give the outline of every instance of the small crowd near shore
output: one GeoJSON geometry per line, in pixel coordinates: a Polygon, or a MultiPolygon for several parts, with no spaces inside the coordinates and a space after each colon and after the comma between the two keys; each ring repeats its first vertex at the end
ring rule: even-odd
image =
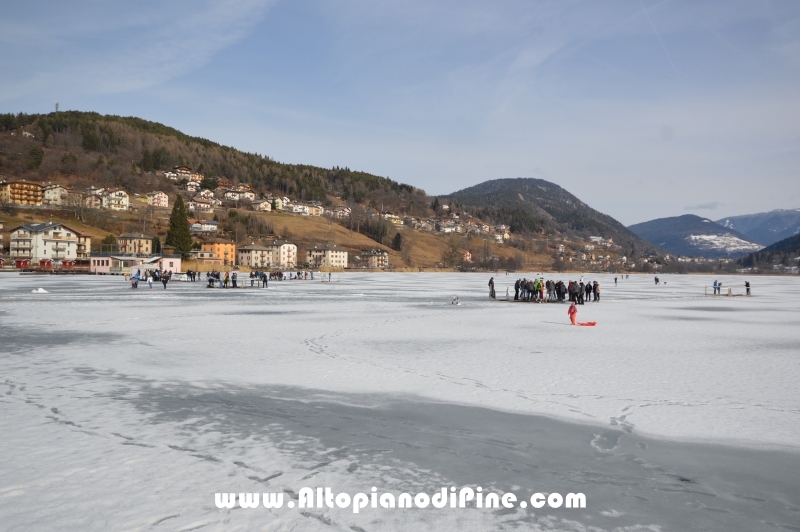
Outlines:
{"type": "MultiPolygon", "coordinates": [[[[581,305],[587,301],[600,302],[601,286],[597,281],[584,281],[583,276],[577,281],[570,280],[567,284],[562,281],[545,280],[541,277],[531,279],[523,278],[516,281],[514,285],[514,301],[534,302],[539,303],[562,302],[569,301],[581,305]]],[[[489,280],[490,298],[496,298],[494,286],[494,277],[489,280]]]]}
{"type": "Polygon", "coordinates": [[[151,291],[153,282],[161,282],[165,290],[168,283],[171,279],[173,275],[172,271],[153,269],[155,270],[146,269],[143,275],[141,270],[137,270],[133,275],[129,276],[129,280],[131,284],[131,289],[137,289],[141,279],[148,284],[151,291]]]}
{"type": "MultiPolygon", "coordinates": [[[[268,288],[268,281],[299,280],[314,280],[314,273],[309,271],[289,272],[285,272],[278,270],[268,272],[266,271],[254,270],[249,273],[249,287],[255,287],[268,288]]],[[[206,273],[207,288],[238,288],[246,286],[243,282],[240,286],[238,271],[224,272],[213,270],[206,273]]],[[[197,280],[190,275],[189,280],[193,281],[197,280]]]]}

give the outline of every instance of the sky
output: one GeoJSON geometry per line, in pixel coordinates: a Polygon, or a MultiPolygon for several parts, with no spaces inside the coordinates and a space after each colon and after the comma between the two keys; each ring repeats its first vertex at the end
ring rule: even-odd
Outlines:
{"type": "Polygon", "coordinates": [[[264,154],[282,162],[345,167],[381,175],[425,189],[430,194],[445,194],[494,178],[537,177],[559,184],[591,206],[627,224],[690,213],[714,219],[781,208],[800,208],[800,2],[761,0],[456,1],[218,0],[113,2],[90,0],[55,2],[29,0],[0,6],[0,112],[50,112],[58,100],[61,110],[80,110],[145,118],[246,151],[264,154]]]}

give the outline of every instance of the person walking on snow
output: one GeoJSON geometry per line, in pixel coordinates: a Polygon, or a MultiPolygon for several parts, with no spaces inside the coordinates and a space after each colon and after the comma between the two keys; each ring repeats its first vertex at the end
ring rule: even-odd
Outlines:
{"type": "Polygon", "coordinates": [[[575,302],[572,302],[568,310],[568,314],[572,325],[576,325],[577,323],[577,312],[578,310],[575,302]]]}
{"type": "Polygon", "coordinates": [[[496,297],[494,283],[493,277],[491,277],[489,282],[488,285],[490,290],[489,294],[490,298],[495,299],[496,297]]]}

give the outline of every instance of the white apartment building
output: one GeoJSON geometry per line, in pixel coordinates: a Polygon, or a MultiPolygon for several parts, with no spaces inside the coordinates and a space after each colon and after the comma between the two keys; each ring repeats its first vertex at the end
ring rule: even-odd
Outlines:
{"type": "Polygon", "coordinates": [[[240,247],[237,251],[238,257],[238,264],[252,268],[263,268],[271,266],[273,263],[273,250],[266,247],[253,244],[240,247]]]}
{"type": "Polygon", "coordinates": [[[312,267],[345,268],[348,266],[348,251],[344,248],[328,244],[311,247],[307,252],[307,261],[312,267]]]}
{"type": "Polygon", "coordinates": [[[147,200],[148,204],[154,207],[168,208],[168,196],[166,193],[159,191],[155,191],[147,194],[147,200]]]}
{"type": "Polygon", "coordinates": [[[297,263],[297,245],[284,241],[275,241],[267,247],[273,252],[272,264],[281,267],[294,267],[297,263]]]}
{"type": "Polygon", "coordinates": [[[110,189],[105,192],[104,199],[106,203],[106,208],[118,211],[127,211],[129,208],[129,197],[128,193],[121,189],[110,189]]]}
{"type": "Polygon", "coordinates": [[[61,206],[67,203],[68,190],[60,184],[50,183],[42,187],[43,196],[42,201],[43,205],[61,206]]]}
{"type": "Polygon", "coordinates": [[[79,237],[84,237],[81,233],[61,223],[39,223],[37,224],[22,224],[10,229],[10,258],[15,259],[19,258],[30,259],[33,263],[44,259],[55,261],[74,260],[78,257],[79,237]]]}

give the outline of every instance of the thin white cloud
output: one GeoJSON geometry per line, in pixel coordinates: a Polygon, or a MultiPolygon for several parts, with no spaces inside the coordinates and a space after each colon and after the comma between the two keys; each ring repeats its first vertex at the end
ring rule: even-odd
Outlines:
{"type": "Polygon", "coordinates": [[[267,10],[277,0],[205,0],[207,1],[115,4],[117,9],[109,11],[107,2],[68,3],[71,11],[59,13],[60,7],[54,5],[55,15],[33,11],[34,20],[5,21],[0,27],[5,47],[16,48],[17,64],[5,64],[6,71],[22,70],[19,74],[6,77],[0,87],[0,101],[39,91],[52,91],[54,87],[63,92],[78,91],[90,94],[104,94],[137,90],[155,85],[187,73],[207,63],[214,54],[246,36],[264,16],[267,10]],[[25,62],[39,63],[42,67],[33,69],[26,67],[25,62]]]}
{"type": "Polygon", "coordinates": [[[724,206],[724,203],[716,201],[711,201],[713,202],[704,203],[696,205],[690,206],[685,207],[684,210],[688,211],[693,210],[715,210],[720,207],[724,206]]]}

